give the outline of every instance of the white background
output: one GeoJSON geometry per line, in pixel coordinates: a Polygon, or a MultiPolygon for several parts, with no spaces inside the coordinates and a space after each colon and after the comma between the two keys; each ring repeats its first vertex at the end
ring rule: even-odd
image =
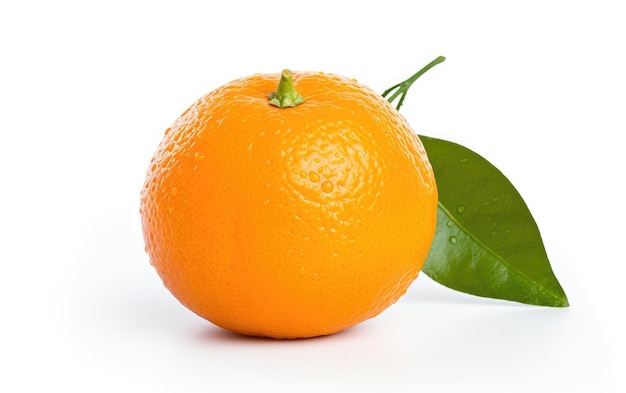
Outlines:
{"type": "Polygon", "coordinates": [[[623,136],[626,131],[626,94],[625,13],[619,1],[336,1],[265,2],[14,1],[0,4],[0,328],[1,392],[39,391],[128,392],[145,391],[218,392],[245,387],[247,391],[401,391],[440,392],[625,392],[624,285],[625,210],[623,136]],[[138,209],[139,193],[150,158],[167,127],[197,98],[232,79],[260,72],[278,72],[283,68],[331,72],[353,77],[379,91],[407,77],[440,54],[448,58],[413,85],[402,112],[418,133],[456,141],[480,153],[504,172],[523,195],[540,228],[553,267],[571,302],[569,309],[550,309],[489,300],[456,293],[420,276],[403,299],[376,318],[335,336],[308,340],[282,341],[244,338],[224,332],[186,310],[163,287],[144,253],[138,209]]]}

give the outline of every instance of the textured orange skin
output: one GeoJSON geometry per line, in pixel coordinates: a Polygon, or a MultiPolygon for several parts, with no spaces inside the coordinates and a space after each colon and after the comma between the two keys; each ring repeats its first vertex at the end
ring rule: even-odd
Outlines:
{"type": "Polygon", "coordinates": [[[230,82],[198,100],[168,130],[153,158],[141,196],[141,213],[146,248],[152,263],[168,289],[183,305],[214,324],[241,334],[279,338],[299,338],[333,334],[379,314],[403,295],[422,267],[430,247],[436,227],[437,193],[433,172],[422,145],[403,117],[383,98],[355,80],[323,73],[293,72],[294,87],[307,101],[297,107],[281,109],[268,104],[267,96],[276,89],[280,75],[260,74],[230,82]]]}

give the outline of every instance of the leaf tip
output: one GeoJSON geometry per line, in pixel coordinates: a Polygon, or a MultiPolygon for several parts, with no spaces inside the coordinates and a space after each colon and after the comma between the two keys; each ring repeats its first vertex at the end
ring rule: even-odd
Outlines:
{"type": "Polygon", "coordinates": [[[568,297],[563,297],[560,303],[555,306],[557,307],[566,308],[570,306],[569,302],[567,298],[568,297]]]}

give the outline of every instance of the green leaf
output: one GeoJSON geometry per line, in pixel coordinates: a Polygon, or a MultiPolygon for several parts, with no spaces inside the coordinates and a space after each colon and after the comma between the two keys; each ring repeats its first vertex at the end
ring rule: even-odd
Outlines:
{"type": "MultiPolygon", "coordinates": [[[[569,306],[567,298],[552,270],[537,226],[528,208],[518,192],[505,176],[485,159],[471,150],[454,143],[420,135],[433,167],[439,191],[438,222],[434,240],[423,268],[424,273],[444,285],[460,291],[480,296],[510,300],[530,304],[559,307],[569,306]]],[[[439,56],[407,80],[391,87],[382,94],[391,103],[400,96],[396,109],[400,109],[408,91],[415,81],[434,66],[446,60],[444,56],[439,56]]]]}
{"type": "Polygon", "coordinates": [[[439,193],[438,222],[434,241],[422,271],[437,282],[456,290],[479,296],[502,299],[543,306],[566,307],[570,304],[551,268],[539,230],[525,202],[511,183],[499,170],[478,154],[460,145],[447,141],[424,136],[420,136],[427,152],[434,171],[439,193]]]}

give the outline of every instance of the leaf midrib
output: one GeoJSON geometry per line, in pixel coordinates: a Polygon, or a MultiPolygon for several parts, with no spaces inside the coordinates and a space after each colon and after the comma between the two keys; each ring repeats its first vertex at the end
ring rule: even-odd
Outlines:
{"type": "Polygon", "coordinates": [[[471,232],[445,207],[441,201],[438,201],[438,207],[443,210],[447,217],[451,220],[468,236],[475,242],[478,244],[497,260],[526,281],[539,287],[541,291],[547,294],[557,300],[559,304],[563,303],[562,297],[548,289],[543,285],[539,283],[520,271],[514,266],[509,263],[479,239],[471,232]]]}

